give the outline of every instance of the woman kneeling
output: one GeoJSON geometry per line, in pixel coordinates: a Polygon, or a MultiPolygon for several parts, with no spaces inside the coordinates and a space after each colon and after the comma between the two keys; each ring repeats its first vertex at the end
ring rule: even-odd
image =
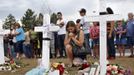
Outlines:
{"type": "MultiPolygon", "coordinates": [[[[82,30],[81,29],[77,29],[75,23],[73,21],[69,21],[67,24],[66,29],[67,32],[65,38],[64,43],[66,50],[67,56],[70,63],[70,68],[72,66],[73,62],[73,60],[78,49],[79,48],[83,47],[84,39],[84,34],[82,30]]],[[[77,57],[81,58],[85,58],[82,56],[77,55],[77,57]]]]}

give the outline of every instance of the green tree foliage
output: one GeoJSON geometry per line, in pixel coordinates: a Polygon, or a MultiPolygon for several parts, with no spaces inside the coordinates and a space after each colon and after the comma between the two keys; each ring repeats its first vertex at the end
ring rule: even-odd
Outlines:
{"type": "Polygon", "coordinates": [[[54,13],[51,15],[51,19],[50,22],[54,24],[56,24],[57,20],[57,16],[56,13],[54,13]]]}
{"type": "Polygon", "coordinates": [[[123,18],[122,22],[123,20],[123,25],[126,25],[127,21],[126,22],[123,18]]]}
{"type": "Polygon", "coordinates": [[[43,25],[43,14],[41,13],[39,13],[39,15],[36,20],[36,26],[39,26],[43,25]]]}
{"type": "Polygon", "coordinates": [[[16,21],[15,17],[11,14],[9,14],[5,20],[3,25],[3,29],[10,29],[13,24],[14,26],[14,24],[16,21]]]}
{"type": "Polygon", "coordinates": [[[24,28],[31,28],[29,29],[33,28],[36,24],[36,17],[37,15],[33,13],[35,12],[30,9],[27,9],[27,10],[21,20],[22,23],[24,28]]]}
{"type": "MultiPolygon", "coordinates": [[[[126,24],[127,20],[126,22],[123,18],[122,21],[123,25],[127,25],[126,24]]],[[[115,27],[117,27],[117,20],[115,23],[115,27]]]]}

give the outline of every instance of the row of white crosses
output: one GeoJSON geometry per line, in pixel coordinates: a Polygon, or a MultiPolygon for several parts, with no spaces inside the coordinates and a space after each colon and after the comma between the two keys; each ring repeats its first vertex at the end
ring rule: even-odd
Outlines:
{"type": "MultiPolygon", "coordinates": [[[[90,16],[86,18],[86,21],[91,22],[98,21],[100,24],[100,64],[101,68],[100,75],[105,75],[106,73],[106,67],[107,63],[105,62],[107,62],[106,57],[107,59],[107,43],[106,45],[107,41],[107,37],[106,39],[107,35],[106,37],[107,30],[106,23],[107,21],[120,20],[122,19],[122,16],[118,15],[102,15],[98,16],[90,16]]],[[[43,21],[45,21],[43,25],[44,26],[39,27],[35,27],[35,31],[38,32],[43,32],[43,38],[49,38],[48,36],[48,32],[53,31],[57,31],[59,28],[56,26],[51,26],[50,21],[50,16],[47,14],[44,15],[45,20],[43,21]]],[[[50,40],[48,39],[44,39],[43,41],[42,48],[43,46],[42,55],[42,62],[43,66],[42,67],[46,68],[44,69],[49,69],[50,63],[49,53],[50,55],[49,51],[50,53],[50,40]]],[[[106,1],[104,0],[100,0],[100,12],[105,12],[106,8],[106,1]]]]}
{"type": "MultiPolygon", "coordinates": [[[[109,21],[117,20],[121,20],[123,18],[119,15],[102,15],[100,16],[90,16],[86,18],[88,19],[85,19],[89,22],[98,21],[100,22],[100,62],[101,70],[100,75],[105,75],[106,73],[106,67],[107,63],[105,62],[107,62],[106,57],[107,59],[107,46],[106,41],[107,43],[106,38],[107,40],[106,35],[107,32],[106,27],[106,22],[109,21]]],[[[45,18],[44,22],[45,21],[42,27],[35,27],[35,31],[39,32],[43,32],[43,38],[44,38],[42,46],[43,47],[42,54],[42,67],[46,68],[44,69],[49,69],[50,63],[49,53],[50,51],[50,40],[47,38],[49,38],[48,36],[48,32],[52,31],[56,31],[60,28],[56,26],[51,26],[50,23],[50,16],[47,14],[45,14],[44,18],[45,18]]],[[[0,40],[1,38],[0,43],[0,60],[1,58],[0,64],[3,64],[5,62],[4,57],[3,41],[2,38],[3,40],[3,35],[5,34],[5,30],[2,29],[2,25],[0,24],[1,25],[0,28],[0,40]]],[[[106,6],[105,0],[100,0],[100,12],[104,12],[106,8],[105,6],[106,6]]]]}
{"type": "MultiPolygon", "coordinates": [[[[106,75],[106,70],[107,66],[106,68],[107,62],[107,21],[108,21],[122,20],[124,18],[120,15],[116,14],[112,14],[110,15],[105,15],[91,16],[87,17],[86,20],[88,22],[99,22],[100,26],[100,50],[99,48],[100,52],[100,75],[106,75]]],[[[100,6],[99,4],[100,9],[99,7],[99,12],[106,12],[106,0],[100,0],[100,4],[99,2],[100,6]]]]}

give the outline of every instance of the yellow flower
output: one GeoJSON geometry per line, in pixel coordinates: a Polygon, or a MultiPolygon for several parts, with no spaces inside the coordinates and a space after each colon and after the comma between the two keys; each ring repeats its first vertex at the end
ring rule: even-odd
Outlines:
{"type": "Polygon", "coordinates": [[[53,62],[52,67],[57,68],[59,64],[60,63],[54,63],[53,62]]]}

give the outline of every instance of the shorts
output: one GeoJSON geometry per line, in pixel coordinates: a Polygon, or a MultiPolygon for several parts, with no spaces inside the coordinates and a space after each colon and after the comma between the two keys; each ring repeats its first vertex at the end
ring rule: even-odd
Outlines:
{"type": "Polygon", "coordinates": [[[95,39],[93,39],[93,44],[95,45],[99,45],[99,38],[95,39]]]}
{"type": "Polygon", "coordinates": [[[21,53],[22,55],[23,51],[23,44],[24,40],[20,40],[22,41],[17,41],[16,46],[16,51],[17,53],[21,53]]]}
{"type": "Polygon", "coordinates": [[[127,42],[126,38],[121,38],[123,39],[116,39],[116,44],[119,45],[126,45],[127,43],[127,42]]]}
{"type": "Polygon", "coordinates": [[[127,43],[129,46],[133,46],[134,44],[134,37],[127,37],[127,43]]]}

